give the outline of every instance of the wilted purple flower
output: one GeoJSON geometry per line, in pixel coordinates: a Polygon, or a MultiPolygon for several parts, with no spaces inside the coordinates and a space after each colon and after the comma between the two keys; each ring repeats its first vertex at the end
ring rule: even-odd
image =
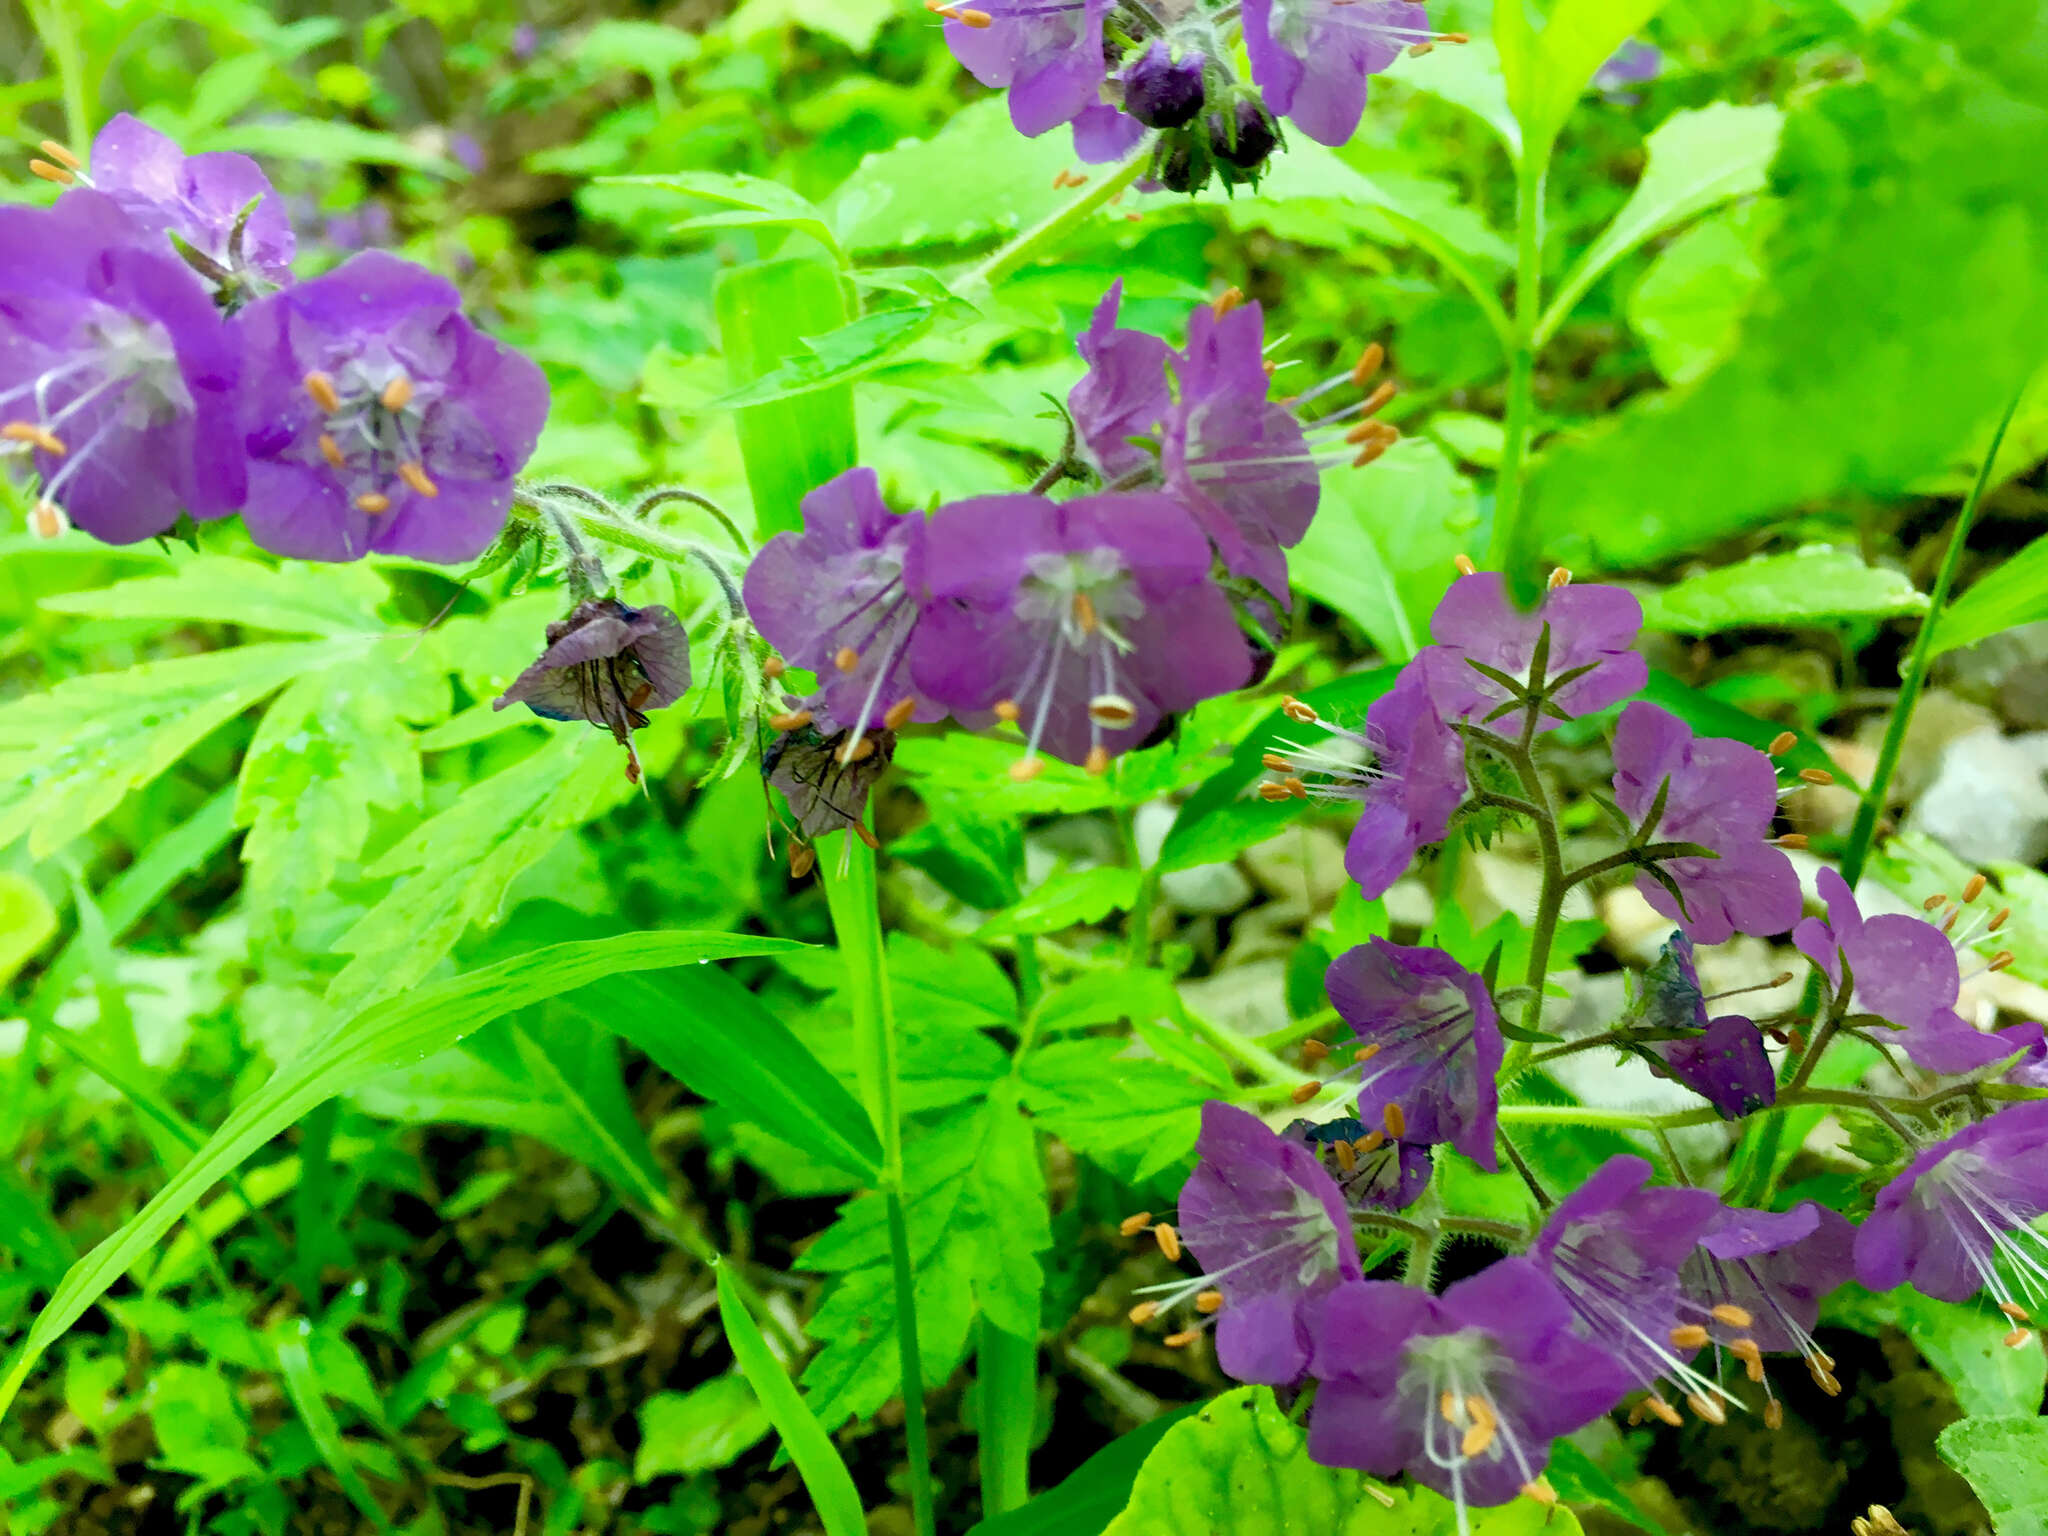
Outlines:
{"type": "Polygon", "coordinates": [[[1341,1076],[1358,1073],[1360,1118],[1384,1125],[1389,1136],[1422,1144],[1448,1142],[1487,1170],[1498,1167],[1494,1136],[1498,1096],[1496,1075],[1505,1054],[1496,1009],[1483,980],[1439,949],[1398,946],[1378,937],[1335,958],[1327,971],[1326,984],[1332,1003],[1360,1042],[1353,1064],[1341,1076]]]}
{"type": "Polygon", "coordinates": [[[1953,1009],[1961,990],[1957,957],[1948,939],[1931,924],[1904,914],[1885,914],[1865,920],[1851,888],[1836,870],[1822,869],[1815,884],[1827,907],[1828,919],[1807,918],[1793,929],[1793,943],[1822,970],[1838,993],[1847,974],[1853,985],[1850,1012],[1874,1015],[1898,1028],[1900,1044],[1917,1065],[1936,1073],[1963,1073],[2011,1054],[2019,1043],[2002,1035],[1978,1031],[1953,1009]]]}
{"type": "Polygon", "coordinates": [[[1307,1323],[1312,1303],[1341,1283],[1362,1278],[1349,1212],[1338,1190],[1311,1150],[1276,1134],[1253,1114],[1214,1100],[1203,1106],[1197,1166],[1182,1189],[1179,1203],[1180,1239],[1206,1271],[1192,1280],[1149,1289],[1160,1297],[1151,1310],[1169,1309],[1210,1289],[1222,1292],[1216,1327],[1217,1362],[1226,1373],[1241,1381],[1283,1385],[1301,1378],[1312,1347],[1307,1323]]]}
{"type": "Polygon", "coordinates": [[[855,467],[807,494],[802,504],[803,531],[778,534],[754,557],[743,584],[747,609],[760,632],[791,664],[814,672],[819,680],[818,705],[837,723],[864,730],[944,717],[944,708],[919,695],[910,678],[909,647],[925,602],[926,519],[920,514],[895,515],[886,508],[874,470],[855,467]]]}
{"type": "Polygon", "coordinates": [[[1621,1364],[1573,1333],[1573,1311],[1541,1268],[1524,1258],[1509,1258],[1449,1287],[1441,1296],[1395,1282],[1352,1282],[1332,1291],[1313,1317],[1313,1370],[1320,1383],[1310,1423],[1308,1450],[1315,1461],[1387,1477],[1403,1472],[1456,1502],[1462,1530],[1465,1506],[1505,1504],[1541,1477],[1554,1439],[1583,1427],[1612,1409],[1631,1384],[1621,1364]]]}
{"type": "Polygon", "coordinates": [[[1852,1277],[1855,1229],[1841,1215],[1810,1201],[1783,1213],[1720,1206],[1681,1269],[1682,1296],[1694,1321],[1682,1336],[1709,1341],[1742,1359],[1751,1380],[1764,1382],[1760,1353],[1797,1353],[1803,1358],[1816,1383],[1831,1394],[1839,1391],[1831,1359],[1812,1337],[1822,1299],[1852,1277]]]}
{"type": "Polygon", "coordinates": [[[224,271],[251,272],[271,285],[289,285],[295,241],[283,202],[254,160],[242,154],[218,152],[186,156],[172,139],[127,114],[120,114],[103,126],[92,147],[89,163],[92,187],[109,196],[141,227],[157,235],[174,235],[224,271]],[[246,215],[238,248],[234,232],[246,215]]]}
{"type": "Polygon", "coordinates": [[[1433,1173],[1433,1157],[1428,1146],[1388,1137],[1383,1129],[1369,1129],[1353,1115],[1317,1124],[1301,1118],[1290,1123],[1281,1133],[1284,1139],[1304,1145],[1321,1158],[1351,1210],[1399,1211],[1413,1204],[1426,1188],[1433,1173]]]}
{"type": "Polygon", "coordinates": [[[1650,1031],[1696,1030],[1691,1037],[1641,1039],[1634,1043],[1654,1060],[1653,1070],[1673,1078],[1705,1097],[1724,1118],[1737,1119],[1775,1103],[1776,1081],[1759,1028],[1740,1014],[1710,1019],[1695,965],[1692,940],[1682,931],[1674,934],[1645,974],[1636,1023],[1650,1031]]]}
{"type": "Polygon", "coordinates": [[[1906,1283],[1937,1299],[1959,1303],[1984,1288],[2017,1323],[2029,1321],[2029,1310],[2048,1304],[2048,1241],[2032,1225],[2048,1211],[2048,1100],[2011,1105],[1920,1153],[1880,1194],[1854,1240],[1856,1277],[1870,1290],[1887,1290],[1906,1283]]]}
{"type": "Polygon", "coordinates": [[[1531,683],[1531,668],[1548,632],[1543,691],[1550,707],[1537,711],[1536,730],[1551,730],[1565,718],[1591,714],[1639,691],[1647,680],[1647,663],[1631,648],[1643,623],[1640,602],[1625,590],[1600,584],[1567,585],[1549,590],[1531,613],[1515,609],[1499,572],[1481,572],[1461,577],[1452,584],[1432,617],[1431,632],[1438,644],[1422,652],[1431,693],[1444,718],[1486,725],[1501,719],[1501,734],[1519,734],[1526,710],[1506,685],[1480,668],[1504,675],[1526,689],[1531,683]]]}
{"type": "Polygon", "coordinates": [[[1410,46],[1433,39],[1424,5],[1401,0],[1245,0],[1243,7],[1244,39],[1254,78],[1271,113],[1287,118],[1315,141],[1332,147],[1346,143],[1359,124],[1367,94],[1367,78],[1386,69],[1410,46]]]}
{"type": "Polygon", "coordinates": [[[1153,452],[1130,441],[1134,438],[1156,436],[1172,400],[1167,369],[1174,350],[1165,340],[1146,332],[1120,327],[1117,322],[1123,287],[1120,277],[1110,285],[1076,344],[1089,369],[1069,392],[1068,406],[1082,450],[1107,484],[1153,464],[1153,452]]]}
{"type": "Polygon", "coordinates": [[[559,721],[581,719],[608,729],[630,756],[629,776],[637,781],[640,769],[630,733],[650,723],[645,711],[675,704],[687,690],[690,676],[688,636],[672,612],[661,605],[636,610],[610,598],[581,602],[566,619],[550,623],[546,628],[547,648],[493,704],[494,710],[523,702],[537,715],[559,721]]]}
{"type": "Polygon", "coordinates": [[[472,560],[496,538],[510,507],[513,476],[531,454],[546,414],[548,390],[540,370],[527,358],[483,335],[461,314],[459,294],[448,281],[388,254],[369,252],[352,258],[329,274],[257,301],[235,319],[245,344],[243,431],[250,464],[250,497],[244,519],[256,541],[276,553],[311,559],[354,560],[373,550],[442,562],[472,560]]]}
{"type": "Polygon", "coordinates": [[[928,526],[926,568],[931,601],[912,644],[912,675],[919,689],[971,725],[1016,720],[1026,733],[1027,754],[1011,771],[1021,779],[1039,772],[1038,751],[1103,772],[1113,754],[1138,746],[1164,717],[1242,685],[1250,675],[1250,653],[1225,594],[1212,579],[1209,546],[1180,505],[1164,495],[1107,493],[1058,503],[1028,493],[975,498],[941,508],[928,526]]]}
{"type": "Polygon", "coordinates": [[[1652,45],[1632,39],[1625,42],[1601,65],[1592,78],[1593,87],[1604,92],[1617,92],[1627,85],[1643,83],[1656,78],[1662,67],[1662,53],[1652,45]]]}
{"type": "Polygon", "coordinates": [[[1019,132],[1031,138],[1072,120],[1096,101],[1106,73],[1102,26],[1112,0],[976,0],[972,6],[946,6],[945,38],[955,57],[983,84],[1008,90],[1011,119],[1019,132]]]}
{"type": "MultiPolygon", "coordinates": [[[[828,718],[816,718],[777,732],[762,751],[761,770],[766,782],[783,793],[795,822],[795,833],[800,842],[811,842],[832,831],[849,830],[872,848],[879,845],[863,820],[872,786],[891,762],[897,738],[895,732],[882,727],[855,734],[828,718]]],[[[793,873],[805,873],[799,854],[793,853],[793,873]]]]}
{"type": "Polygon", "coordinates": [[[1575,1313],[1577,1332],[1625,1367],[1633,1384],[1647,1387],[1663,1377],[1681,1384],[1703,1418],[1718,1416],[1720,1389],[1686,1365],[1672,1336],[1681,1316],[1680,1270],[1720,1208],[1713,1193],[1697,1189],[1646,1187],[1652,1168],[1643,1158],[1614,1156],[1551,1212],[1530,1254],[1551,1276],[1575,1313]]]}
{"type": "Polygon", "coordinates": [[[158,250],[110,197],[80,188],[46,209],[17,206],[0,209],[0,452],[27,452],[41,480],[40,502],[61,508],[78,527],[109,543],[130,543],[170,530],[183,510],[198,519],[220,516],[242,504],[246,478],[234,433],[234,396],[240,360],[229,331],[201,284],[168,248],[158,250]]]}
{"type": "Polygon", "coordinates": [[[1638,874],[1636,886],[1654,910],[1675,921],[1698,943],[1719,944],[1738,932],[1762,936],[1784,933],[1799,921],[1802,901],[1798,878],[1787,856],[1766,840],[1777,809],[1777,776],[1769,758],[1752,746],[1722,738],[1698,739],[1682,720],[1653,704],[1637,701],[1621,712],[1614,741],[1616,806],[1642,830],[1653,809],[1659,812],[1643,841],[1692,843],[1712,850],[1718,858],[1684,857],[1660,860],[1658,867],[1675,887],[1683,904],[1650,872],[1638,874]]]}
{"type": "Polygon", "coordinates": [[[1123,111],[1145,127],[1164,130],[1182,127],[1200,115],[1204,102],[1204,76],[1207,59],[1201,49],[1177,50],[1163,38],[1157,40],[1122,71],[1123,111]]]}

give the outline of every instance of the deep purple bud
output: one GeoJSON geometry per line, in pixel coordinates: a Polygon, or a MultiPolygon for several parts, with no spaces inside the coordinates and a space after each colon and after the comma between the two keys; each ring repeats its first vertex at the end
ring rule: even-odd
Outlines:
{"type": "Polygon", "coordinates": [[[176,235],[206,259],[231,272],[250,271],[272,285],[290,284],[294,239],[283,202],[254,160],[242,154],[219,152],[186,156],[173,140],[126,113],[109,120],[95,139],[88,164],[94,189],[113,198],[142,228],[162,236],[176,235]],[[239,243],[234,232],[242,224],[239,243]]]}
{"type": "Polygon", "coordinates": [[[1176,57],[1172,46],[1160,39],[1123,72],[1124,111],[1146,127],[1165,130],[1184,126],[1200,114],[1204,101],[1204,74],[1207,58],[1198,50],[1176,57]]]}
{"type": "Polygon", "coordinates": [[[353,560],[373,551],[448,563],[472,560],[497,537],[510,506],[514,475],[531,454],[547,411],[547,382],[531,360],[481,334],[461,313],[459,293],[448,281],[386,253],[361,253],[327,275],[257,301],[234,319],[246,346],[242,420],[250,467],[250,497],[244,520],[257,541],[275,553],[310,559],[353,560]]]}
{"type": "Polygon", "coordinates": [[[1219,166],[1225,168],[1230,180],[1240,181],[1256,175],[1280,143],[1274,121],[1257,102],[1245,97],[1237,97],[1225,112],[1211,113],[1207,120],[1210,151],[1219,166]]]}
{"type": "Polygon", "coordinates": [[[63,510],[78,527],[109,543],[130,543],[168,531],[185,511],[197,518],[218,517],[242,504],[246,480],[233,422],[239,360],[233,338],[202,284],[170,249],[160,246],[109,197],[83,188],[67,193],[52,208],[0,208],[0,464],[16,453],[28,455],[41,481],[40,501],[63,510]]]}

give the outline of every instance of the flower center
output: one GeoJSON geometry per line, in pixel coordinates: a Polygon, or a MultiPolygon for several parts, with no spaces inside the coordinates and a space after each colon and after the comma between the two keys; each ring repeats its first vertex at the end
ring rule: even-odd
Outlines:
{"type": "Polygon", "coordinates": [[[307,373],[302,384],[321,415],[312,445],[297,444],[297,458],[311,464],[314,452],[342,481],[357,509],[373,517],[389,511],[395,498],[408,489],[428,499],[439,495],[439,487],[425,470],[424,426],[426,413],[440,393],[438,385],[416,383],[395,360],[387,356],[354,356],[333,373],[317,370],[307,373]]]}

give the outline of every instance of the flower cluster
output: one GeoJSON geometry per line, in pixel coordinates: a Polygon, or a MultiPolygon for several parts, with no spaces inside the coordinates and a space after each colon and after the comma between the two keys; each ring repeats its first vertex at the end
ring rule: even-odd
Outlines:
{"type": "Polygon", "coordinates": [[[784,665],[812,673],[817,686],[770,723],[834,739],[843,766],[865,760],[872,734],[950,716],[973,730],[1014,723],[1026,749],[1011,771],[1021,781],[1041,773],[1047,756],[1102,774],[1119,753],[1151,743],[1179,712],[1250,682],[1288,591],[1286,551],[1303,537],[1317,509],[1324,469],[1375,460],[1399,434],[1374,416],[1392,395],[1375,346],[1354,367],[1286,402],[1272,399],[1261,310],[1232,296],[1192,313],[1185,347],[1118,325],[1120,284],[1106,294],[1079,346],[1089,368],[1069,396],[1073,447],[1043,483],[1092,476],[1101,488],[1063,501],[1035,491],[968,497],[925,515],[890,511],[872,470],[852,469],[805,498],[803,531],[778,535],[753,559],[743,587],[749,613],[784,665]],[[1316,415],[1309,408],[1339,388],[1354,392],[1351,404],[1316,415]]]}
{"type": "Polygon", "coordinates": [[[0,450],[25,456],[39,482],[36,527],[53,534],[69,522],[107,542],[128,543],[168,533],[184,517],[214,519],[240,510],[255,541],[279,554],[338,562],[376,551],[450,563],[475,558],[495,539],[510,509],[513,476],[531,454],[547,409],[547,384],[531,361],[485,337],[465,318],[451,283],[385,253],[363,253],[322,277],[293,282],[294,239],[281,200],[252,159],[234,154],[185,155],[167,137],[124,115],[101,131],[85,164],[52,142],[32,168],[66,189],[51,207],[0,209],[0,450]]]}
{"type": "Polygon", "coordinates": [[[926,0],[945,20],[945,35],[955,57],[982,83],[1007,90],[1013,123],[1027,137],[1071,124],[1077,156],[1088,164],[1122,160],[1152,136],[1151,176],[1169,190],[1193,192],[1215,178],[1227,186],[1256,181],[1281,140],[1282,118],[1319,143],[1334,146],[1349,140],[1362,116],[1369,81],[1403,54],[1466,38],[1431,31],[1424,6],[1411,0],[1245,0],[1215,5],[1202,0],[926,0]],[[1234,63],[1240,41],[1250,67],[1250,80],[1239,79],[1234,63]]]}

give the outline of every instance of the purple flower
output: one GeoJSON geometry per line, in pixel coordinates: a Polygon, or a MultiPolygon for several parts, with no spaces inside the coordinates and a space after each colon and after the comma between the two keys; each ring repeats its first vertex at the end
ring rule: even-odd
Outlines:
{"type": "Polygon", "coordinates": [[[1601,65],[1592,78],[1592,86],[1604,92],[1615,92],[1627,85],[1647,82],[1657,77],[1662,67],[1662,56],[1657,47],[1632,39],[1625,42],[1601,65]]]}
{"type": "Polygon", "coordinates": [[[219,517],[242,504],[246,477],[234,437],[234,400],[240,362],[232,337],[203,286],[169,249],[156,250],[112,198],[82,188],[65,194],[53,208],[0,208],[0,453],[28,452],[42,485],[40,501],[62,509],[78,527],[109,543],[130,543],[168,531],[184,510],[196,518],[219,517]]]}
{"type": "Polygon", "coordinates": [[[1857,1230],[1853,1249],[1857,1278],[1871,1290],[1888,1290],[1906,1283],[1937,1299],[1960,1303],[1984,1288],[2016,1322],[2029,1320],[2021,1296],[2036,1309],[2048,1301],[2048,1242],[2031,1224],[2048,1212],[2048,1100],[2011,1105],[1923,1151],[1878,1195],[1871,1214],[1857,1230]]]}
{"type": "Polygon", "coordinates": [[[385,253],[369,252],[352,258],[329,274],[257,301],[235,319],[246,349],[242,425],[251,470],[246,522],[255,540],[276,553],[310,559],[354,560],[373,550],[442,562],[472,560],[498,535],[510,505],[513,476],[530,455],[546,415],[548,390],[540,370],[524,356],[484,336],[461,313],[458,292],[445,280],[385,253]]]}
{"type": "Polygon", "coordinates": [[[1776,1081],[1759,1028],[1745,1016],[1730,1015],[1710,1020],[1694,962],[1692,940],[1681,930],[1666,943],[1657,961],[1645,973],[1637,1023],[1650,1031],[1698,1030],[1690,1037],[1642,1039],[1634,1043],[1653,1060],[1653,1070],[1675,1079],[1707,1099],[1725,1119],[1737,1119],[1775,1103],[1776,1081]]]}
{"type": "Polygon", "coordinates": [[[1254,77],[1269,111],[1287,118],[1315,141],[1332,147],[1346,143],[1358,126],[1366,98],[1368,77],[1386,69],[1408,46],[1431,39],[1425,7],[1404,0],[1245,0],[1243,11],[1244,40],[1254,77]]]}
{"type": "Polygon", "coordinates": [[[1011,120],[1020,133],[1033,138],[1075,118],[1095,102],[1106,75],[1102,25],[1112,0],[977,0],[972,8],[960,7],[958,13],[974,20],[948,19],[943,32],[954,55],[983,85],[1008,89],[1011,120]]]}
{"type": "Polygon", "coordinates": [[[1308,1147],[1322,1159],[1350,1210],[1400,1211],[1415,1203],[1431,1180],[1434,1163],[1428,1146],[1388,1137],[1382,1129],[1369,1129],[1354,1116],[1316,1124],[1303,1119],[1292,1121],[1281,1133],[1284,1138],[1308,1147]]]}
{"type": "Polygon", "coordinates": [[[1390,1136],[1422,1144],[1448,1142],[1488,1171],[1498,1167],[1494,1136],[1498,1096],[1496,1075],[1505,1054],[1496,1011],[1483,981],[1439,949],[1403,947],[1376,938],[1337,957],[1327,970],[1326,985],[1333,1004],[1359,1040],[1358,1056],[1349,1070],[1360,1074],[1359,1109],[1362,1120],[1384,1124],[1390,1136]]]}
{"type": "Polygon", "coordinates": [[[1755,748],[1724,738],[1697,739],[1683,721],[1653,704],[1637,701],[1622,711],[1614,741],[1616,805],[1637,825],[1643,841],[1692,843],[1713,850],[1718,858],[1686,857],[1660,860],[1657,866],[1676,888],[1683,904],[1651,873],[1638,874],[1636,885],[1653,909],[1679,923],[1692,940],[1709,945],[1724,942],[1737,932],[1763,936],[1784,933],[1799,921],[1802,899],[1797,876],[1786,854],[1766,842],[1777,808],[1776,774],[1769,759],[1755,748]],[[1653,827],[1643,825],[1662,796],[1662,805],[1653,827]]]}
{"type": "Polygon", "coordinates": [[[254,160],[242,154],[218,152],[186,156],[173,140],[126,113],[109,120],[94,141],[89,162],[93,188],[111,197],[140,226],[156,235],[175,235],[223,270],[236,273],[251,272],[271,285],[289,285],[295,242],[282,201],[254,160]],[[247,213],[238,252],[233,231],[247,213]]]}
{"type": "Polygon", "coordinates": [[[1440,1297],[1401,1283],[1360,1281],[1340,1286],[1323,1302],[1313,1322],[1315,1375],[1321,1380],[1307,1439],[1311,1458],[1324,1465],[1360,1468],[1378,1477],[1407,1474],[1458,1503],[1462,1529],[1464,1506],[1504,1504],[1541,1477],[1554,1440],[1608,1413],[1631,1384],[1621,1365],[1574,1334],[1572,1311],[1543,1271],[1527,1259],[1509,1258],[1449,1287],[1440,1297]]]}
{"type": "Polygon", "coordinates": [[[1707,1418],[1715,1417],[1717,1388],[1686,1366],[1674,1347],[1681,1311],[1680,1270],[1720,1208],[1714,1194],[1700,1189],[1646,1188],[1651,1166],[1640,1157],[1614,1156],[1551,1212],[1530,1255],[1548,1271],[1575,1313],[1577,1331],[1625,1367],[1633,1384],[1647,1386],[1666,1376],[1682,1384],[1707,1418]]]}
{"type": "Polygon", "coordinates": [[[819,678],[818,706],[838,724],[866,729],[944,717],[944,708],[919,695],[910,678],[910,646],[925,600],[926,519],[920,514],[896,515],[886,509],[874,470],[855,467],[808,494],[802,502],[803,531],[778,534],[755,556],[743,583],[747,608],[760,632],[793,665],[812,671],[819,678]]]}
{"type": "Polygon", "coordinates": [[[1089,368],[1068,394],[1068,406],[1081,447],[1105,482],[1115,481],[1154,464],[1154,454],[1130,439],[1156,435],[1173,400],[1166,370],[1174,351],[1166,341],[1150,334],[1117,325],[1123,281],[1112,282],[1076,345],[1089,368]]]}
{"type": "Polygon", "coordinates": [[[1752,1380],[1764,1381],[1760,1353],[1797,1353],[1803,1357],[1816,1383],[1831,1394],[1839,1390],[1831,1360],[1812,1336],[1822,1299],[1852,1277],[1855,1229],[1840,1215],[1810,1201],[1783,1213],[1726,1207],[1718,1208],[1680,1272],[1682,1290],[1695,1326],[1743,1361],[1752,1380]]]}
{"type": "Polygon", "coordinates": [[[1164,495],[1107,493],[1058,503],[1028,493],[977,498],[942,507],[928,526],[926,568],[931,601],[912,645],[912,674],[920,690],[972,726],[1015,719],[1027,734],[1027,756],[1011,770],[1020,779],[1036,773],[1038,751],[1103,772],[1113,754],[1139,746],[1165,717],[1242,685],[1250,674],[1251,656],[1227,597],[1212,579],[1209,546],[1179,504],[1164,495]]]}
{"type": "Polygon", "coordinates": [[[1262,312],[1256,303],[1233,308],[1219,317],[1211,307],[1197,308],[1191,315],[1187,346],[1171,358],[1178,389],[1163,416],[1161,466],[1167,488],[1186,504],[1232,572],[1253,579],[1284,602],[1289,592],[1282,549],[1299,543],[1316,511],[1320,495],[1320,466],[1300,422],[1288,408],[1268,399],[1262,312]]]}
{"type": "Polygon", "coordinates": [[[1866,920],[1847,882],[1833,869],[1823,869],[1816,878],[1817,890],[1827,905],[1828,919],[1806,918],[1793,931],[1793,943],[1824,973],[1837,993],[1844,983],[1845,967],[1854,992],[1848,1006],[1851,1012],[1874,1015],[1900,1030],[1900,1043],[1915,1063],[1936,1073],[1962,1073],[2012,1054],[2018,1042],[2001,1035],[1978,1031],[1953,1010],[1961,988],[1956,953],[1946,937],[1931,924],[1904,914],[1885,914],[1866,920]]]}
{"type": "Polygon", "coordinates": [[[1071,123],[1075,157],[1084,164],[1103,164],[1120,162],[1132,153],[1145,138],[1145,126],[1112,105],[1098,102],[1083,109],[1071,123]]]}
{"type": "Polygon", "coordinates": [[[1594,713],[1639,691],[1647,680],[1647,663],[1632,648],[1643,618],[1638,599],[1622,589],[1601,585],[1567,585],[1549,590],[1532,613],[1516,610],[1498,573],[1481,571],[1454,581],[1432,617],[1431,632],[1438,644],[1423,651],[1432,696],[1444,718],[1486,724],[1504,718],[1512,722],[1502,734],[1519,733],[1525,707],[1504,684],[1481,668],[1506,676],[1526,688],[1544,634],[1549,633],[1543,688],[1548,707],[1538,710],[1535,728],[1548,731],[1567,718],[1594,713]]]}
{"type": "Polygon", "coordinates": [[[1223,1293],[1216,1338],[1218,1363],[1226,1373],[1241,1381],[1283,1385],[1301,1378],[1312,1348],[1308,1325],[1311,1303],[1340,1284],[1362,1278],[1349,1212],[1338,1190],[1310,1150],[1278,1135],[1249,1112],[1212,1100],[1203,1106],[1197,1166],[1180,1192],[1180,1238],[1207,1273],[1160,1289],[1169,1294],[1158,1305],[1168,1307],[1211,1287],[1223,1293]]]}
{"type": "Polygon", "coordinates": [[[809,868],[798,849],[804,844],[836,830],[849,830],[872,848],[879,846],[863,819],[873,784],[891,762],[897,738],[892,729],[871,729],[856,736],[827,718],[778,731],[763,751],[760,768],[767,783],[784,794],[795,822],[791,872],[800,876],[809,868]]]}
{"type": "Polygon", "coordinates": [[[1166,130],[1184,126],[1200,115],[1204,102],[1204,76],[1207,58],[1199,49],[1179,53],[1165,40],[1160,38],[1122,71],[1123,111],[1146,128],[1166,130]]]}
{"type": "Polygon", "coordinates": [[[675,704],[687,690],[690,676],[688,636],[672,612],[661,605],[637,610],[611,599],[582,601],[567,618],[546,626],[547,648],[493,704],[495,710],[521,701],[541,717],[561,721],[581,719],[609,730],[632,758],[628,776],[637,781],[640,769],[630,733],[650,723],[645,711],[675,704]]]}

